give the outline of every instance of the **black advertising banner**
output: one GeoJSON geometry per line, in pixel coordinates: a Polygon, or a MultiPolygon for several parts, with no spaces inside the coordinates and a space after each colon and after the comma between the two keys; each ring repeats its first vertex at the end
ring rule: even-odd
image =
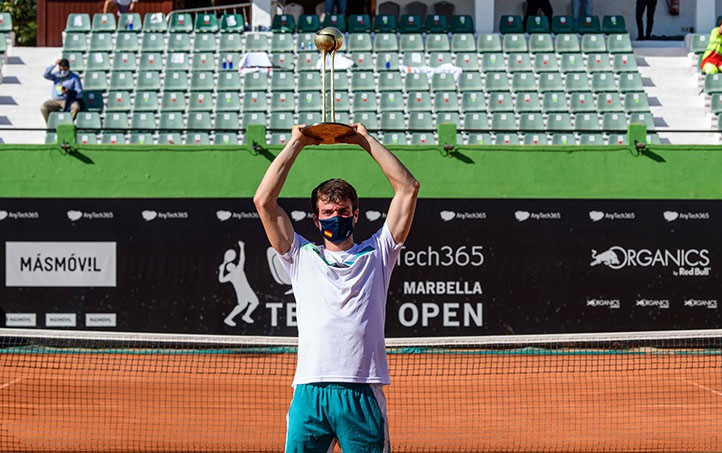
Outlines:
{"type": "MultiPolygon", "coordinates": [[[[722,201],[648,200],[497,200],[421,199],[412,230],[397,262],[389,290],[386,331],[388,337],[598,332],[719,328],[722,324],[719,260],[722,255],[722,201]]],[[[4,199],[0,201],[0,250],[3,282],[0,288],[0,324],[11,327],[253,335],[295,335],[295,302],[289,280],[269,245],[250,199],[4,199]]],[[[364,199],[355,237],[359,242],[383,226],[389,200],[364,199]]],[[[312,222],[307,199],[281,200],[297,232],[319,243],[321,239],[312,222]]]]}

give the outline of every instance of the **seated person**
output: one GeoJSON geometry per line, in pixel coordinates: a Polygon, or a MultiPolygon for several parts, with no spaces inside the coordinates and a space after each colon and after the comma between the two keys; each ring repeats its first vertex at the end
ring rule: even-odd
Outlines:
{"type": "Polygon", "coordinates": [[[53,81],[53,87],[50,100],[46,101],[41,107],[41,112],[47,125],[50,112],[61,111],[70,111],[74,120],[79,111],[83,109],[84,104],[82,98],[83,92],[80,77],[76,74],[70,71],[69,62],[67,59],[58,59],[55,63],[47,68],[43,76],[47,79],[53,81]],[[54,71],[57,65],[58,70],[54,71]]]}
{"type": "Polygon", "coordinates": [[[714,28],[711,32],[709,42],[701,60],[700,67],[703,73],[708,74],[714,74],[719,73],[722,68],[722,26],[714,28]]]}

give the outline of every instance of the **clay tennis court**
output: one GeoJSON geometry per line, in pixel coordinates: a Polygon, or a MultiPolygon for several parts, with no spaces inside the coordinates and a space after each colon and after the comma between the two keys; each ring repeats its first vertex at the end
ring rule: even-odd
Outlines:
{"type": "MultiPolygon", "coordinates": [[[[722,358],[718,350],[709,354],[664,353],[604,354],[593,353],[559,354],[516,353],[512,354],[389,354],[393,383],[387,390],[393,451],[671,451],[722,452],[722,358]]],[[[0,352],[0,450],[9,452],[192,451],[283,451],[285,416],[292,394],[291,383],[296,354],[131,354],[115,353],[21,354],[0,352]]]]}

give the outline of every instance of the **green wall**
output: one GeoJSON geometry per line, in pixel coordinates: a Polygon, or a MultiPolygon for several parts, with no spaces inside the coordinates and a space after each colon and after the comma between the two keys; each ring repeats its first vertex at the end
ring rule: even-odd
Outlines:
{"type": "MultiPolygon", "coordinates": [[[[642,153],[624,146],[585,147],[459,146],[450,153],[437,146],[399,146],[390,148],[408,167],[421,183],[421,196],[429,198],[608,198],[653,199],[722,199],[722,153],[720,147],[694,146],[651,145],[642,153]]],[[[159,198],[200,198],[251,197],[271,159],[279,152],[280,147],[253,148],[245,146],[77,146],[76,151],[67,154],[56,145],[1,145],[0,150],[0,198],[42,197],[159,198]]],[[[282,193],[282,197],[306,197],[315,183],[331,177],[342,177],[354,184],[362,197],[384,197],[390,195],[390,187],[373,160],[361,148],[346,146],[309,147],[301,153],[282,193]]]]}

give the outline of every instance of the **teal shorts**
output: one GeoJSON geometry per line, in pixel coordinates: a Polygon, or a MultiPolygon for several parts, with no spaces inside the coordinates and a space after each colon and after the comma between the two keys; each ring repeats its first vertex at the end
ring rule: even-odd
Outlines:
{"type": "Polygon", "coordinates": [[[345,383],[313,383],[296,386],[288,415],[286,446],[286,453],[324,453],[331,451],[337,441],[344,453],[383,453],[389,451],[388,432],[385,411],[385,400],[381,385],[345,383]]]}

